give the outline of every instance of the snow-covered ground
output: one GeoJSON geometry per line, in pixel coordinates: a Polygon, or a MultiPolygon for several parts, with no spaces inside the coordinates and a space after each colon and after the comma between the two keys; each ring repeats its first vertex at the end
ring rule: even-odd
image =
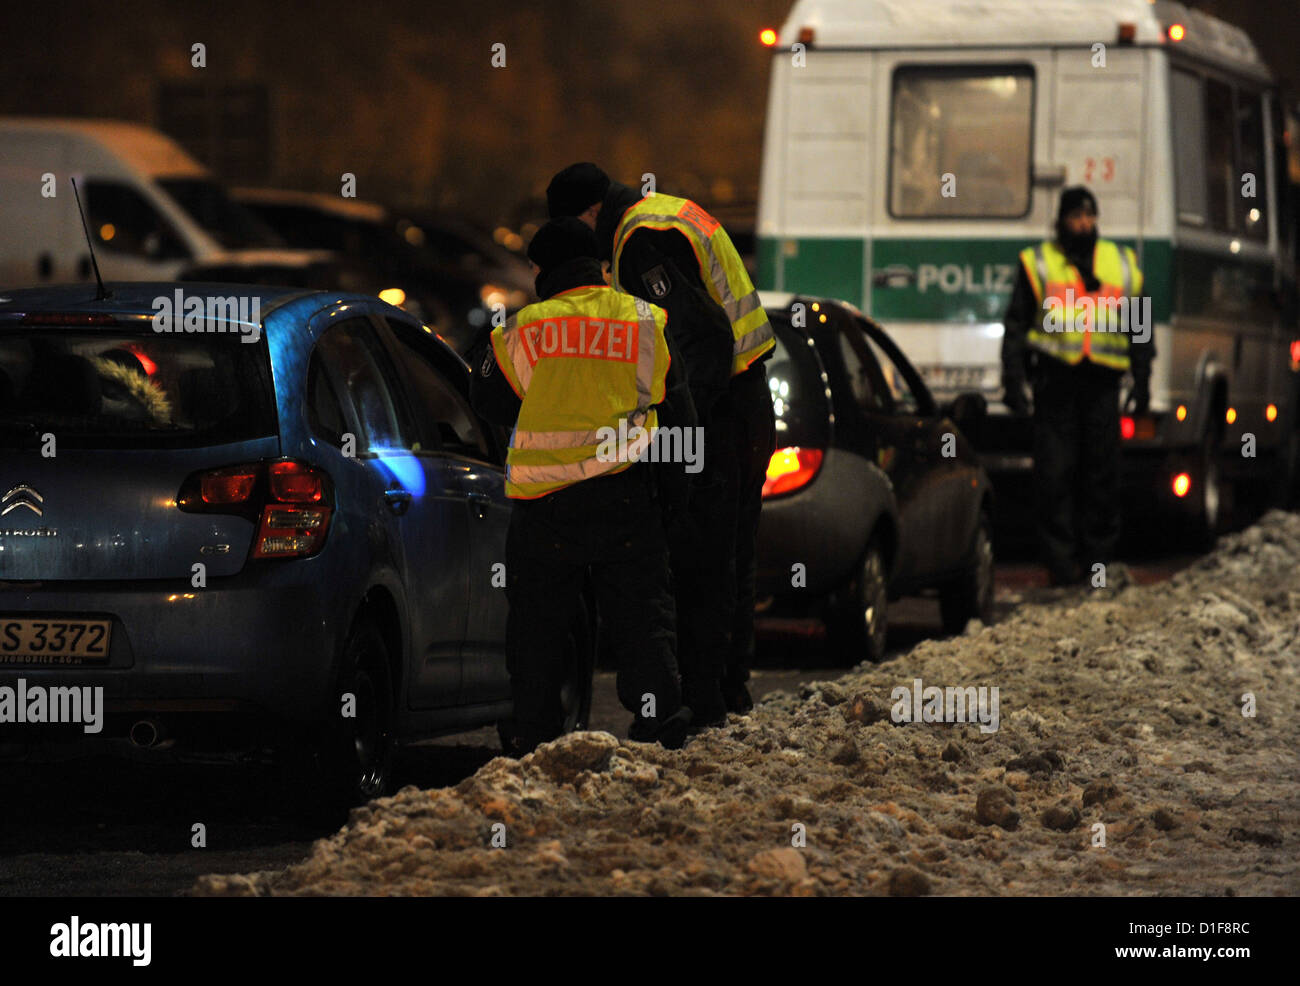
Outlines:
{"type": "Polygon", "coordinates": [[[1082,591],[1047,604],[1025,604],[1006,622],[955,639],[930,641],[881,666],[860,666],[837,680],[806,685],[800,695],[778,694],[675,753],[593,732],[565,737],[520,761],[498,757],[452,789],[408,789],[356,810],[340,832],[317,842],[307,860],[281,871],[202,877],[194,894],[372,895],[377,894],[718,894],[1295,895],[1300,886],[1300,516],[1274,512],[1171,580],[1156,586],[1082,591]],[[925,687],[986,689],[985,722],[925,722],[916,722],[895,724],[895,713],[911,708],[915,678],[925,687]]]}

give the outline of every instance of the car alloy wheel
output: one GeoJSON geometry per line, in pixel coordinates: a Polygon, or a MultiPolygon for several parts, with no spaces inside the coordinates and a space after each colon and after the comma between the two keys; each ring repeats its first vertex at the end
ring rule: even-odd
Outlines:
{"type": "Polygon", "coordinates": [[[995,580],[995,556],[991,534],[991,522],[987,514],[981,513],[974,536],[971,553],[972,561],[968,569],[940,590],[940,607],[942,624],[946,633],[953,635],[963,632],[970,619],[977,619],[986,625],[992,622],[995,580]]]}
{"type": "Polygon", "coordinates": [[[884,554],[877,541],[872,541],[867,547],[857,574],[840,598],[833,601],[826,614],[826,626],[828,642],[831,648],[845,659],[856,663],[865,660],[879,663],[885,656],[887,636],[888,579],[884,554]]]}
{"type": "Polygon", "coordinates": [[[866,656],[873,661],[879,661],[884,657],[887,633],[887,585],[883,557],[878,549],[873,548],[868,551],[863,568],[863,620],[868,643],[866,656]]]}
{"type": "Polygon", "coordinates": [[[340,692],[354,695],[354,716],[342,718],[342,736],[333,755],[335,761],[326,767],[344,799],[359,803],[382,796],[387,792],[390,783],[396,744],[394,732],[395,707],[386,645],[375,627],[367,622],[360,622],[351,632],[345,650],[340,692]]]}

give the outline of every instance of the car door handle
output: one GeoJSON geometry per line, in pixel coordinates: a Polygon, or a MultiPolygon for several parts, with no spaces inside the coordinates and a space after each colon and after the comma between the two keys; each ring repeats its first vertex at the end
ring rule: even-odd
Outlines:
{"type": "Polygon", "coordinates": [[[470,508],[476,518],[481,521],[486,519],[491,502],[491,498],[484,494],[471,492],[467,496],[470,508]]]}
{"type": "Polygon", "coordinates": [[[384,499],[392,512],[396,515],[401,516],[408,510],[413,498],[411,492],[401,489],[393,489],[384,491],[384,499]]]}

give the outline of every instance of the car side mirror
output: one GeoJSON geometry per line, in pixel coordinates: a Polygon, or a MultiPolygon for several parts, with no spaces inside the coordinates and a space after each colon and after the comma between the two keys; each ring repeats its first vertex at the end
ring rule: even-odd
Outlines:
{"type": "Polygon", "coordinates": [[[973,392],[969,392],[961,394],[944,406],[943,411],[954,423],[964,430],[976,424],[987,415],[987,400],[981,393],[973,392]]]}

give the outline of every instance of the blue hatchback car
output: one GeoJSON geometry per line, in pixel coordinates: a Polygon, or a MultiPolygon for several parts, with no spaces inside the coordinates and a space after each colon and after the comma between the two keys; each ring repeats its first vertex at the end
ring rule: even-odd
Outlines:
{"type": "MultiPolygon", "coordinates": [[[[0,722],[0,757],[40,759],[106,750],[143,758],[260,759],[275,751],[300,754],[346,800],[383,793],[398,743],[492,724],[510,715],[505,639],[504,543],[509,518],[501,439],[468,406],[468,367],[448,346],[405,312],[368,296],[220,284],[113,284],[105,301],[86,285],[0,292],[0,688],[102,687],[105,715],[100,732],[41,722],[0,722]]],[[[576,626],[565,699],[570,729],[583,727],[591,703],[590,636],[576,626]]]]}

